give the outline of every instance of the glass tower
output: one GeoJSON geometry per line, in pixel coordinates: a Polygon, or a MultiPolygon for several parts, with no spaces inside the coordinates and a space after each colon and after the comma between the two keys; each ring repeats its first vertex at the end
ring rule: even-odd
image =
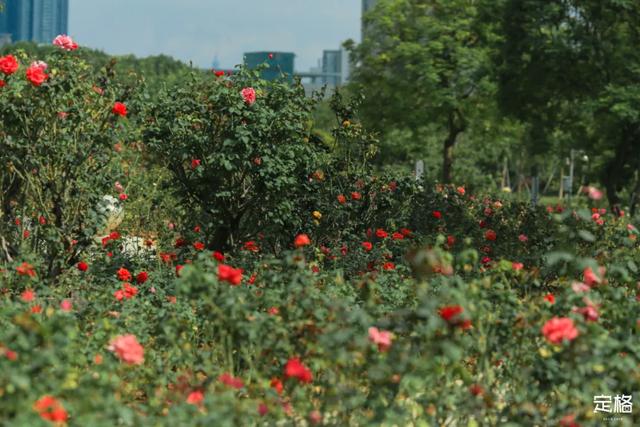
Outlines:
{"type": "Polygon", "coordinates": [[[5,9],[0,16],[0,34],[5,33],[11,34],[12,41],[32,41],[40,43],[50,43],[58,34],[68,34],[68,0],[10,0],[5,3],[5,9]]]}

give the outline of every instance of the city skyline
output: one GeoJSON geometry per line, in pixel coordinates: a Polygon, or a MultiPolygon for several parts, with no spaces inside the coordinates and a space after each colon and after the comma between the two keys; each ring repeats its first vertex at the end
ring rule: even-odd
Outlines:
{"type": "Polygon", "coordinates": [[[114,0],[107,2],[100,0],[69,0],[70,5],[69,22],[69,33],[80,45],[98,49],[114,55],[131,54],[141,57],[152,55],[165,54],[186,62],[192,61],[196,67],[211,67],[215,59],[220,68],[230,68],[242,62],[244,52],[275,50],[296,53],[296,70],[306,70],[317,67],[325,49],[338,49],[346,39],[359,40],[362,0],[324,0],[320,2],[313,0],[272,0],[267,4],[260,0],[248,0],[233,3],[217,0],[184,0],[178,5],[166,0],[138,0],[134,3],[123,0],[114,0]]]}

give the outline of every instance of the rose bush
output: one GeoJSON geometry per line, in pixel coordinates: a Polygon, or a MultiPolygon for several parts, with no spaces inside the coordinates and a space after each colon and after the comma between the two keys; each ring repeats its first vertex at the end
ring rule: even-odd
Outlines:
{"type": "Polygon", "coordinates": [[[43,276],[55,277],[63,269],[76,262],[80,256],[92,243],[103,222],[96,208],[103,196],[112,192],[113,183],[123,178],[116,147],[126,142],[133,132],[127,125],[126,120],[112,113],[114,103],[128,100],[131,91],[114,82],[108,69],[99,74],[69,51],[57,50],[40,61],[27,65],[34,59],[21,52],[3,57],[2,68],[4,85],[0,94],[0,165],[2,172],[0,176],[0,234],[2,238],[2,256],[9,259],[21,252],[20,246],[28,247],[30,252],[44,257],[43,276]]]}
{"type": "MultiPolygon", "coordinates": [[[[156,102],[111,80],[109,69],[97,76],[77,58],[73,41],[59,39],[60,48],[41,64],[21,54],[0,60],[5,86],[0,89],[2,188],[0,283],[0,423],[10,425],[136,426],[141,425],[603,425],[603,415],[594,411],[593,396],[638,396],[640,353],[639,233],[628,218],[609,215],[600,208],[534,207],[490,194],[472,194],[463,187],[419,185],[411,178],[382,173],[372,168],[376,140],[358,123],[356,104],[333,98],[336,124],[331,142],[317,140],[309,117],[315,102],[304,97],[299,86],[259,81],[255,73],[241,68],[236,75],[198,75],[159,94],[156,102]],[[102,231],[96,206],[105,194],[125,210],[122,222],[102,231]],[[26,63],[41,70],[27,80],[26,63]]],[[[637,410],[620,418],[620,425],[637,425],[637,410]]]]}

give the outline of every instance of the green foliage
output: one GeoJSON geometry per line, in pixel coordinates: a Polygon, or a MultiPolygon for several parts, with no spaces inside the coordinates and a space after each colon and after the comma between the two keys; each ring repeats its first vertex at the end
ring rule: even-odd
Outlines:
{"type": "MultiPolygon", "coordinates": [[[[16,263],[1,274],[6,288],[0,308],[0,411],[4,421],[35,425],[40,419],[32,404],[44,395],[55,395],[68,413],[70,425],[130,425],[151,424],[218,425],[294,423],[320,416],[324,425],[441,424],[448,419],[464,424],[549,424],[571,415],[583,426],[600,425],[603,415],[593,413],[593,395],[635,394],[638,359],[635,264],[640,248],[623,220],[610,220],[600,226],[584,211],[575,216],[535,211],[491,199],[481,200],[444,188],[430,196],[444,215],[438,219],[429,216],[422,230],[403,240],[377,239],[371,252],[356,249],[329,262],[316,245],[285,252],[278,257],[244,252],[226,254],[224,263],[244,268],[243,281],[235,287],[222,279],[210,252],[184,247],[173,262],[149,263],[140,260],[125,265],[134,276],[145,270],[150,278],[135,284],[137,295],[118,301],[113,294],[124,285],[118,274],[123,262],[116,246],[97,251],[86,272],[70,270],[59,276],[55,287],[47,286],[38,278],[16,274],[16,263]],[[107,348],[114,337],[133,333],[144,348],[144,363],[128,366],[107,348]],[[552,317],[570,317],[579,332],[575,339],[552,345],[540,330],[552,317]],[[398,258],[395,270],[378,268],[349,277],[343,271],[383,260],[393,246],[417,245],[404,262],[398,258]],[[309,384],[285,376],[286,362],[297,356],[313,374],[309,384]],[[572,290],[587,266],[599,271],[598,265],[607,267],[587,292],[572,290]],[[369,337],[371,326],[393,334],[388,348],[377,346],[369,337]],[[441,235],[466,228],[465,238],[450,246],[441,235]],[[496,241],[487,241],[477,221],[481,217],[497,234],[496,241]],[[443,307],[462,306],[463,312],[448,320],[442,314],[443,307]],[[204,394],[202,403],[187,404],[188,395],[196,390],[204,394]],[[238,389],[224,383],[224,373],[242,381],[238,389]],[[25,288],[36,291],[31,303],[19,295],[25,288]],[[482,260],[485,245],[491,245],[493,261],[482,260]],[[74,304],[69,312],[57,307],[64,298],[74,304]],[[579,310],[593,306],[597,316],[591,319],[579,310]],[[577,235],[589,237],[578,246],[570,247],[577,235]],[[522,271],[511,267],[515,260],[526,263],[522,271]],[[529,241],[520,241],[516,233],[527,232],[529,241]],[[189,261],[176,278],[174,265],[184,265],[189,261]],[[282,382],[282,392],[273,386],[274,378],[282,382]],[[261,416],[257,410],[261,404],[268,410],[261,416]]],[[[621,425],[634,425],[633,415],[624,416],[621,425]]]]}
{"type": "MultiPolygon", "coordinates": [[[[502,23],[504,36],[498,61],[500,78],[500,99],[504,112],[525,119],[530,124],[529,151],[541,153],[556,145],[566,152],[570,148],[583,148],[601,164],[600,178],[605,185],[610,204],[618,209],[620,201],[618,193],[623,187],[631,187],[634,172],[638,167],[638,135],[637,76],[640,58],[636,47],[640,39],[636,29],[640,23],[640,5],[632,1],[518,1],[504,1],[502,23]],[[565,134],[564,138],[553,138],[559,133],[565,134]]],[[[632,211],[636,203],[633,198],[630,203],[632,211]]]]}
{"type": "MultiPolygon", "coordinates": [[[[366,125],[386,134],[396,130],[411,132],[411,137],[424,144],[424,133],[431,133],[444,144],[443,181],[451,182],[452,150],[459,136],[468,130],[473,122],[492,107],[491,99],[495,86],[491,78],[490,47],[487,42],[491,35],[491,29],[483,25],[479,18],[479,3],[472,1],[440,1],[382,0],[366,19],[363,43],[352,49],[357,66],[354,71],[355,87],[368,99],[361,109],[366,125]]],[[[401,144],[393,145],[397,151],[407,150],[401,144]]]]}
{"type": "MultiPolygon", "coordinates": [[[[98,72],[77,53],[55,50],[47,56],[49,80],[33,87],[20,72],[8,76],[0,92],[0,252],[0,424],[46,426],[54,414],[39,407],[55,398],[56,417],[70,425],[112,426],[163,425],[576,425],[602,425],[604,417],[594,411],[593,396],[637,395],[640,359],[638,306],[639,232],[626,217],[608,215],[605,209],[543,208],[454,186],[429,185],[404,174],[374,171],[378,142],[360,119],[363,97],[338,91],[321,113],[326,139],[314,132],[313,111],[319,100],[306,98],[300,84],[261,81],[257,72],[241,68],[232,77],[195,73],[151,97],[133,76],[121,76],[110,65],[98,72]],[[126,221],[102,229],[107,210],[98,200],[119,191],[126,221]],[[112,111],[115,101],[127,102],[129,117],[120,117],[112,111]],[[559,339],[547,329],[558,322],[564,326],[559,339]]],[[[474,170],[469,160],[461,161],[460,176],[475,177],[480,169],[492,170],[522,130],[518,123],[494,121],[492,106],[486,120],[471,119],[460,139],[459,153],[485,153],[484,164],[474,170]],[[481,144],[480,136],[498,142],[488,150],[481,144]]],[[[444,25],[443,19],[455,16],[452,6],[470,6],[459,15],[486,26],[487,4],[429,2],[439,8],[406,17],[404,22],[440,19],[439,32],[462,36],[464,54],[466,20],[444,25]]],[[[635,121],[633,96],[608,88],[613,115],[635,121]]],[[[412,132],[425,132],[436,144],[440,123],[393,127],[390,132],[402,139],[412,132]]],[[[428,51],[444,65],[448,50],[434,40],[428,51]]],[[[382,9],[405,4],[424,12],[418,2],[381,2],[382,9]]],[[[637,425],[637,414],[620,416],[623,426],[637,425]]],[[[457,100],[437,92],[444,106],[457,100]]],[[[22,66],[34,58],[20,51],[22,66]]]]}
{"type": "Polygon", "coordinates": [[[200,224],[206,232],[208,247],[222,249],[256,237],[259,232],[271,235],[294,233],[301,225],[301,211],[293,202],[308,192],[304,181],[313,173],[323,151],[320,145],[310,141],[311,131],[310,114],[315,101],[305,97],[302,86],[292,86],[285,82],[270,83],[258,80],[256,71],[241,69],[231,77],[202,76],[194,75],[181,87],[160,92],[158,103],[149,110],[144,139],[149,147],[171,171],[174,188],[181,195],[190,225],[200,224]],[[241,91],[253,85],[258,99],[252,104],[244,101],[241,91]]]}
{"type": "Polygon", "coordinates": [[[21,65],[19,72],[6,77],[0,100],[0,164],[2,168],[0,201],[2,206],[0,214],[3,238],[8,240],[9,256],[17,251],[20,244],[27,246],[35,253],[46,256],[48,273],[54,277],[66,265],[75,262],[80,254],[91,244],[101,222],[96,207],[104,195],[110,192],[115,181],[120,178],[120,170],[114,146],[131,134],[125,119],[120,119],[111,111],[115,101],[126,102],[131,98],[131,89],[118,84],[108,77],[110,69],[96,75],[90,66],[69,53],[58,50],[47,56],[49,79],[40,86],[33,86],[24,77],[23,70],[32,59],[23,52],[16,53],[21,65]]]}

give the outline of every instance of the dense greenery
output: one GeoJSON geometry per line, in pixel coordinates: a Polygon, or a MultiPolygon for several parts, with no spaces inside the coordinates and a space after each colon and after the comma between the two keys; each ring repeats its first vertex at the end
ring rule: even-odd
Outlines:
{"type": "Polygon", "coordinates": [[[630,192],[635,142],[626,132],[636,123],[633,80],[636,6],[631,2],[435,1],[381,0],[369,18],[366,40],[353,51],[359,59],[353,86],[328,98],[306,97],[299,83],[260,80],[259,71],[240,68],[232,75],[195,70],[164,58],[113,58],[75,46],[68,37],[49,47],[24,44],[9,47],[0,57],[0,424],[21,426],[332,425],[599,426],[614,418],[621,427],[637,425],[640,376],[640,244],[633,217],[618,209],[618,185],[630,192]],[[495,190],[500,165],[518,158],[520,170],[536,163],[542,142],[548,153],[581,147],[605,173],[611,212],[593,182],[579,202],[535,205],[495,190]],[[606,49],[602,64],[615,60],[628,69],[611,71],[605,81],[587,45],[605,43],[620,43],[628,64],[606,49]],[[393,159],[429,154],[427,180],[416,180],[393,159]],[[635,407],[597,412],[596,396],[635,401],[635,407]],[[580,72],[567,88],[558,84],[563,68],[580,72]],[[433,183],[437,166],[453,184],[433,183]],[[621,171],[606,169],[620,157],[621,171]],[[623,140],[627,143],[623,157],[616,155],[623,140]]]}
{"type": "Polygon", "coordinates": [[[501,0],[495,1],[381,0],[365,19],[364,41],[359,45],[351,45],[357,64],[354,74],[354,88],[364,94],[367,100],[362,111],[365,124],[380,132],[387,163],[440,156],[442,167],[430,161],[431,171],[440,170],[443,181],[469,182],[478,175],[492,175],[494,189],[500,182],[500,165],[508,158],[513,187],[522,187],[522,177],[531,175],[530,168],[535,166],[542,175],[555,176],[555,190],[560,186],[559,172],[572,151],[590,160],[587,165],[576,162],[583,180],[573,185],[602,183],[606,187],[608,200],[615,210],[627,208],[634,212],[640,192],[638,128],[639,118],[637,75],[640,63],[637,51],[640,4],[631,0],[592,1],[576,0],[501,0]],[[470,155],[474,160],[471,169],[463,164],[460,173],[450,171],[454,157],[466,162],[470,155]]]}

